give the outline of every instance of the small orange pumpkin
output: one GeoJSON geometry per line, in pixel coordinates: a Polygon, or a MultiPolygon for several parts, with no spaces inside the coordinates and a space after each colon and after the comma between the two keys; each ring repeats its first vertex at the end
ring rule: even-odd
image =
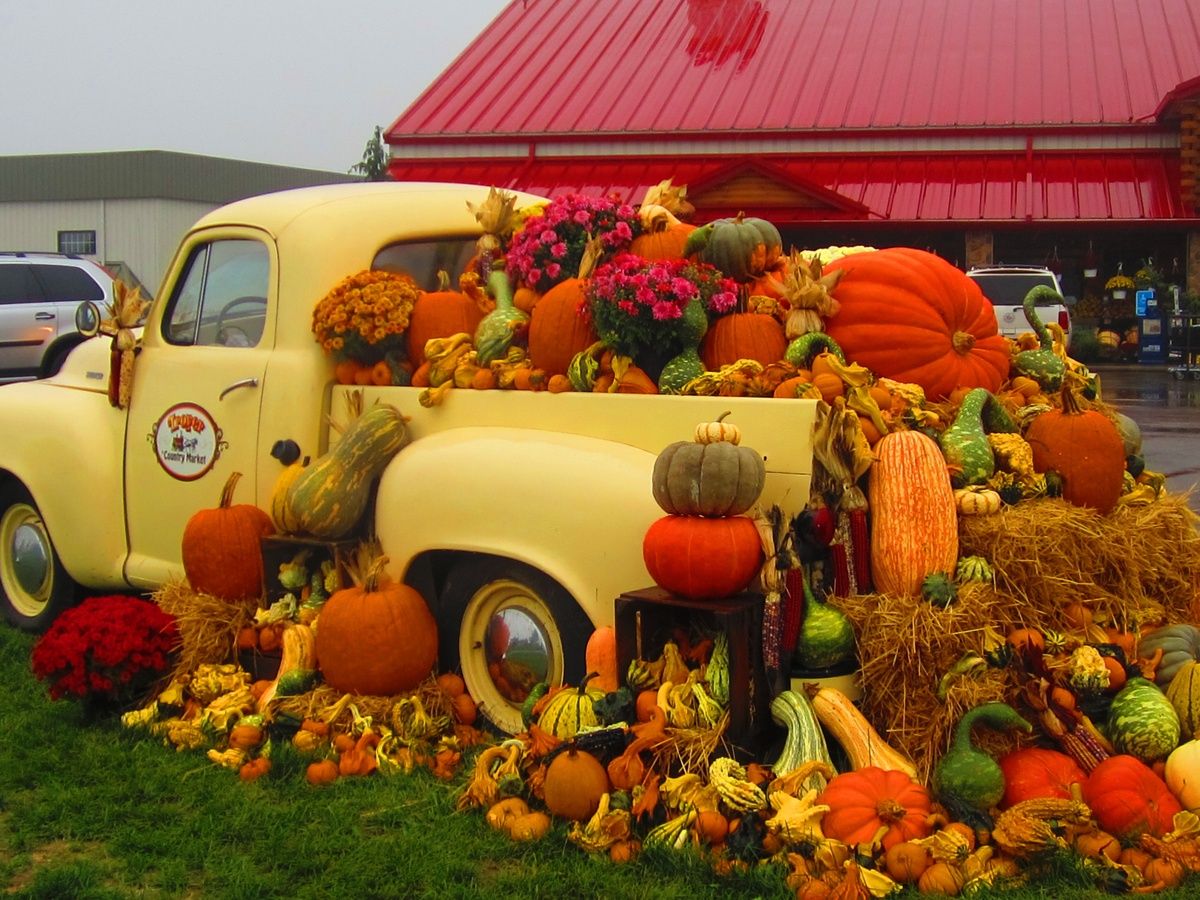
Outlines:
{"type": "Polygon", "coordinates": [[[591,754],[572,745],[557,755],[547,768],[543,784],[544,802],[553,815],[576,821],[586,821],[595,813],[599,806],[602,796],[610,790],[610,783],[604,766],[591,754]]]}
{"type": "Polygon", "coordinates": [[[832,778],[816,802],[831,807],[822,818],[822,828],[826,836],[854,845],[871,841],[882,827],[887,829],[881,843],[885,850],[904,841],[927,837],[932,830],[929,822],[931,798],[928,790],[903,772],[870,766],[840,774],[832,778]]]}

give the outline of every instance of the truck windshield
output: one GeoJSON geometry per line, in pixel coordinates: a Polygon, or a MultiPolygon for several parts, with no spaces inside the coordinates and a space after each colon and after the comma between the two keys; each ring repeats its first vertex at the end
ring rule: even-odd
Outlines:
{"type": "Polygon", "coordinates": [[[377,252],[371,268],[410,275],[421,289],[432,291],[439,289],[439,271],[445,271],[449,277],[450,289],[457,290],[458,279],[465,269],[475,252],[477,235],[444,238],[440,240],[399,243],[388,246],[377,252]]]}

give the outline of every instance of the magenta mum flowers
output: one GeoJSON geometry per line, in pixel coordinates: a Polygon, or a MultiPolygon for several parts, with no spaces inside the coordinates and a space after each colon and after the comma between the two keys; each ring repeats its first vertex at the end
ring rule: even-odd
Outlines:
{"type": "Polygon", "coordinates": [[[512,238],[506,254],[506,265],[510,273],[538,292],[544,292],[561,281],[577,276],[585,245],[590,235],[600,236],[607,256],[625,248],[641,229],[635,208],[627,204],[620,204],[613,200],[576,194],[557,196],[536,213],[528,217],[512,238]]]}

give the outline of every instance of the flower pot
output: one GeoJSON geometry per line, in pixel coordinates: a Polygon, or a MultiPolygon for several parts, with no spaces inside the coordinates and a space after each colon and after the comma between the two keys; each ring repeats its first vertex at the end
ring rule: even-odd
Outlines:
{"type": "Polygon", "coordinates": [[[1083,278],[1090,279],[1098,277],[1098,268],[1085,268],[1083,271],[1083,278]]]}
{"type": "Polygon", "coordinates": [[[1111,295],[1112,299],[1117,300],[1124,300],[1127,296],[1127,291],[1124,289],[1115,289],[1111,291],[1111,295]]]}

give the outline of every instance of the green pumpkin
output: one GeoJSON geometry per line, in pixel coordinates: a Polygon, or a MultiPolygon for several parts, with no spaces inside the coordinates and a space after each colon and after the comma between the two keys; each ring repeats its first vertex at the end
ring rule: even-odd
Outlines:
{"type": "Polygon", "coordinates": [[[752,449],[727,440],[705,443],[679,441],[668,446],[656,458],[652,474],[652,493],[659,506],[670,515],[714,516],[734,516],[743,514],[752,507],[759,498],[765,482],[765,465],[761,455],[752,449]]]}
{"type": "Polygon", "coordinates": [[[1138,654],[1141,658],[1150,659],[1159,648],[1163,651],[1160,663],[1155,673],[1155,681],[1161,687],[1166,688],[1178,672],[1186,663],[1200,659],[1200,628],[1190,624],[1178,624],[1159,627],[1141,637],[1138,643],[1138,654]]]}
{"type": "Polygon", "coordinates": [[[296,523],[299,531],[324,540],[337,540],[349,534],[358,523],[370,498],[373,482],[390,460],[409,440],[405,419],[398,409],[388,405],[378,404],[366,410],[345,429],[340,439],[329,451],[301,471],[288,486],[283,502],[288,520],[296,523]]]}
{"type": "Polygon", "coordinates": [[[820,352],[829,352],[842,363],[846,363],[845,355],[839,344],[828,335],[822,332],[808,332],[797,337],[790,342],[785,352],[785,360],[800,369],[810,369],[813,361],[820,352]]]}
{"type": "Polygon", "coordinates": [[[544,731],[564,741],[572,738],[583,729],[598,727],[601,723],[595,709],[596,702],[605,698],[605,692],[599,689],[588,687],[588,683],[596,674],[587,675],[577,688],[569,688],[558,692],[547,702],[538,719],[538,725],[544,731]]]}
{"type": "Polygon", "coordinates": [[[768,221],[739,213],[736,217],[717,219],[692,231],[689,235],[683,252],[685,257],[695,256],[701,261],[711,264],[725,275],[741,283],[752,281],[777,259],[782,247],[782,238],[777,228],[768,221]]]}
{"type": "Polygon", "coordinates": [[[1108,716],[1107,735],[1118,753],[1131,755],[1148,764],[1167,757],[1178,744],[1180,736],[1180,721],[1175,709],[1162,691],[1152,682],[1140,677],[1134,677],[1113,697],[1108,716]]]}

